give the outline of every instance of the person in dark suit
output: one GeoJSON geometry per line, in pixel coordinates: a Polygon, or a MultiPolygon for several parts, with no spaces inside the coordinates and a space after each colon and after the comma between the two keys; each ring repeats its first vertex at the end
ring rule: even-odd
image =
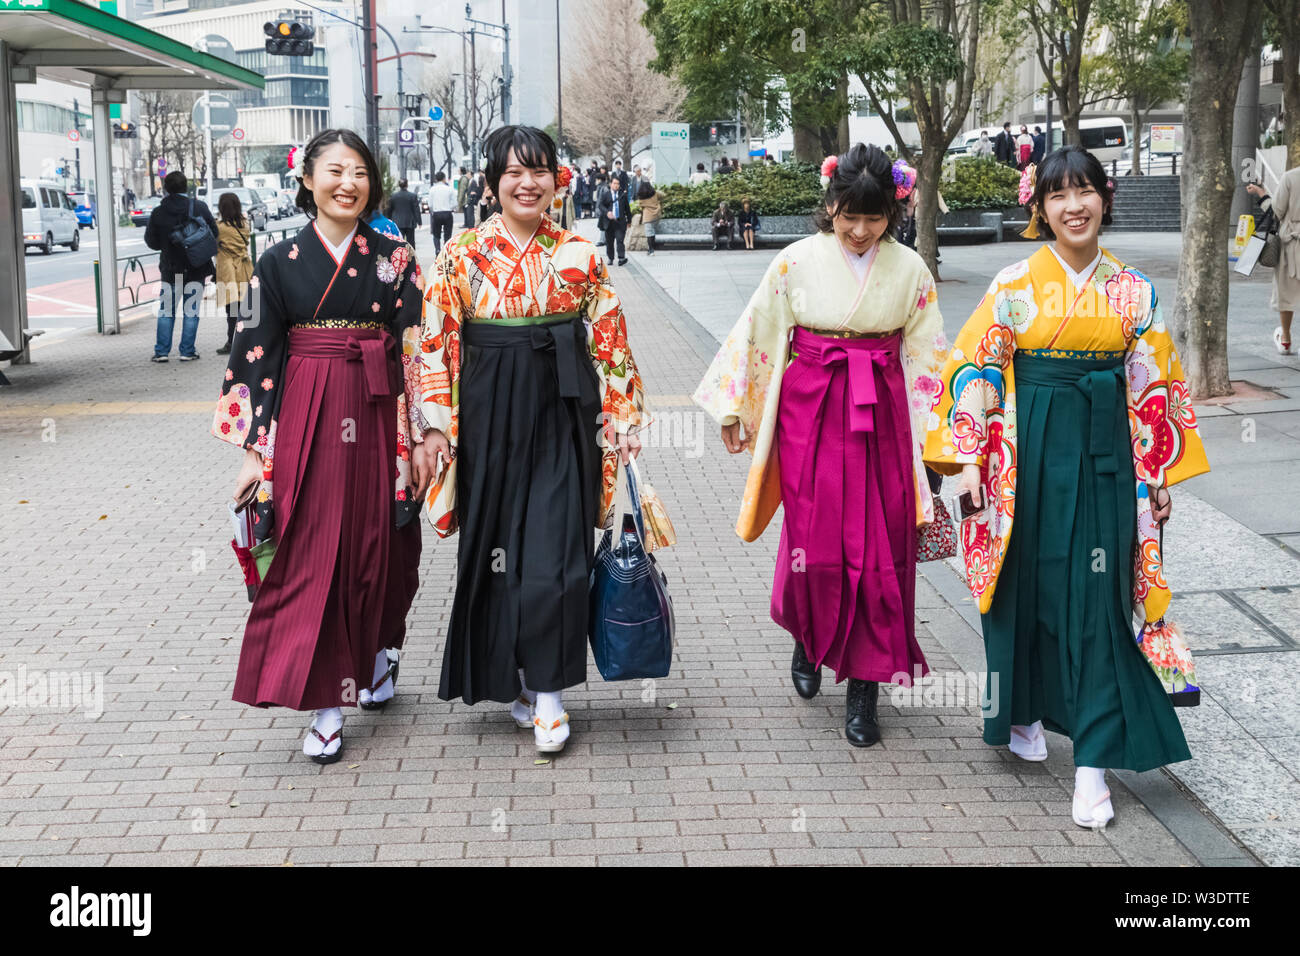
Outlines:
{"type": "Polygon", "coordinates": [[[469,229],[475,227],[475,218],[485,187],[485,181],[481,172],[476,171],[469,182],[465,209],[464,228],[469,229]]]}
{"type": "Polygon", "coordinates": [[[1017,154],[1015,138],[1011,130],[1011,125],[1009,121],[1003,123],[1003,128],[994,141],[994,158],[999,162],[1013,167],[1017,166],[1017,154]]]}
{"type": "MultiPolygon", "coordinates": [[[[212,260],[197,266],[191,266],[183,248],[172,240],[172,234],[190,217],[190,203],[187,178],[178,170],[174,170],[164,178],[165,197],[151,213],[144,238],[148,247],[159,251],[160,290],[155,349],[152,361],[159,363],[167,362],[171,347],[176,312],[181,309],[183,318],[179,355],[182,362],[197,360],[201,356],[194,350],[205,280],[216,273],[212,260]]],[[[193,215],[205,223],[215,238],[218,232],[214,218],[204,201],[193,200],[193,215]]]]}
{"type": "Polygon", "coordinates": [[[625,236],[627,227],[631,220],[630,203],[616,171],[610,178],[608,186],[601,192],[597,207],[597,215],[604,224],[606,258],[611,263],[616,262],[621,266],[626,264],[625,236]]]}
{"type": "Polygon", "coordinates": [[[408,190],[408,181],[402,178],[398,183],[398,189],[391,197],[389,203],[389,216],[399,229],[407,243],[414,247],[415,243],[415,230],[422,225],[421,205],[418,196],[408,190]]]}
{"type": "Polygon", "coordinates": [[[1036,165],[1041,163],[1045,153],[1046,135],[1040,126],[1035,126],[1032,138],[1033,142],[1030,160],[1030,162],[1036,165]]]}

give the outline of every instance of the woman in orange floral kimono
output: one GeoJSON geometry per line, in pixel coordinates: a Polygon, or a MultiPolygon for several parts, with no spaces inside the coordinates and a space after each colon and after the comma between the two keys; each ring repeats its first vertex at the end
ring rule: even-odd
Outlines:
{"type": "Polygon", "coordinates": [[[445,647],[439,697],[511,702],[511,713],[520,727],[532,727],[539,751],[561,751],[570,731],[560,692],[586,680],[589,578],[594,560],[594,528],[603,526],[611,509],[618,454],[635,456],[640,446],[634,433],[646,415],[641,380],[628,346],[625,320],[604,264],[592,243],[557,226],[545,215],[556,189],[566,186],[550,136],[535,128],[507,125],[488,137],[486,178],[503,211],[457,237],[442,250],[426,288],[420,410],[431,430],[424,434],[446,463],[426,498],[430,521],[441,537],[460,531],[457,585],[445,647]]]}
{"type": "Polygon", "coordinates": [[[962,524],[962,542],[968,583],[982,613],[989,682],[983,739],[1032,762],[1047,759],[1044,727],[1072,738],[1076,770],[1073,818],[1080,826],[1102,828],[1114,815],[1103,777],[1106,767],[1143,771],[1191,757],[1173,703],[1193,703],[1197,692],[1192,658],[1175,630],[1162,620],[1171,595],[1162,573],[1159,528],[1171,513],[1168,486],[1209,470],[1181,367],[1150,281],[1098,245],[1099,228],[1108,220],[1114,190],[1098,160],[1077,146],[1049,154],[1037,171],[1031,208],[1054,243],[1000,272],[950,350],[941,396],[930,418],[925,461],[940,472],[963,475],[959,486],[982,511],[962,524]],[[1145,623],[1136,640],[1131,619],[1135,606],[1145,623]]]}

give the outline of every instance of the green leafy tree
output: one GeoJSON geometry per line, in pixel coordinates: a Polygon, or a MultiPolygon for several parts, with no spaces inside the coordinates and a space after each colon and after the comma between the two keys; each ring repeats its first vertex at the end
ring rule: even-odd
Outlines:
{"type": "Polygon", "coordinates": [[[1058,101],[1065,144],[1080,143],[1079,122],[1083,108],[1090,103],[1085,93],[1089,71],[1085,52],[1089,38],[1089,19],[1095,0],[1013,0],[1020,14],[1028,24],[1034,37],[1039,64],[1047,80],[1048,93],[1058,101]]]}
{"type": "Polygon", "coordinates": [[[1186,82],[1190,50],[1177,42],[1186,27],[1186,7],[1176,0],[1095,0],[1094,13],[1097,24],[1108,31],[1106,48],[1096,59],[1095,84],[1117,98],[1128,100],[1131,108],[1133,146],[1131,175],[1140,175],[1141,131],[1150,109],[1162,102],[1180,98],[1186,82]]]}
{"type": "Polygon", "coordinates": [[[762,117],[769,132],[793,128],[796,159],[812,162],[847,148],[849,96],[843,58],[846,25],[854,22],[864,4],[856,0],[649,0],[643,22],[654,38],[657,54],[650,67],[677,79],[687,91],[681,110],[686,119],[700,123],[742,114],[762,117]]]}

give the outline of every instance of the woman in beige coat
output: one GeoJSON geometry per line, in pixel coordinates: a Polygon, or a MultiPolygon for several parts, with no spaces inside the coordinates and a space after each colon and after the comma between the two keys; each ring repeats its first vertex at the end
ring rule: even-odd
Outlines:
{"type": "Polygon", "coordinates": [[[1300,166],[1283,173],[1276,194],[1270,196],[1258,185],[1252,184],[1247,187],[1250,193],[1260,199],[1261,205],[1266,213],[1271,212],[1276,220],[1280,244],[1280,256],[1278,264],[1273,271],[1273,288],[1270,307],[1280,313],[1280,326],[1274,331],[1274,341],[1279,353],[1286,355],[1291,354],[1291,327],[1294,313],[1300,306],[1300,166]]]}
{"type": "Polygon", "coordinates": [[[655,249],[656,225],[662,214],[661,204],[664,197],[663,192],[655,189],[649,182],[643,182],[638,191],[636,198],[640,205],[643,229],[647,244],[647,253],[653,256],[655,249]]]}
{"type": "Polygon", "coordinates": [[[235,193],[227,192],[219,196],[218,247],[216,262],[216,293],[218,306],[226,309],[228,331],[225,345],[217,350],[217,354],[229,354],[241,307],[253,269],[249,246],[249,225],[243,214],[239,198],[235,193]]]}

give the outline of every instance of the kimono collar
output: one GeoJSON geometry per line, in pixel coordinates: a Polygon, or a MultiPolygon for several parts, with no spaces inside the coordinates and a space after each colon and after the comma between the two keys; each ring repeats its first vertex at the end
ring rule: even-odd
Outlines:
{"type": "Polygon", "coordinates": [[[1095,273],[1096,268],[1103,257],[1103,251],[1100,247],[1095,257],[1081,272],[1076,272],[1058,253],[1053,244],[1049,243],[1045,246],[1052,254],[1064,271],[1066,276],[1075,288],[1081,290],[1084,286],[1095,273]]]}

